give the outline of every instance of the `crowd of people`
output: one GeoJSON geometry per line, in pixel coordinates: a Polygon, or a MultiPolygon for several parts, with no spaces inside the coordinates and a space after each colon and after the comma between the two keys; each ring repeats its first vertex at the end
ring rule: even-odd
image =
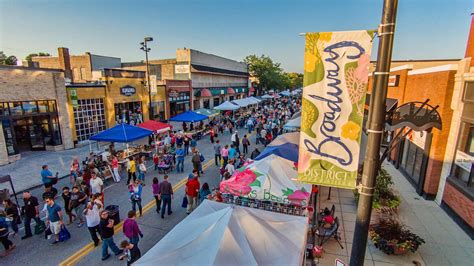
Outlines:
{"type": "MultiPolygon", "coordinates": [[[[169,132],[153,141],[152,145],[156,146],[151,158],[136,155],[128,157],[123,161],[123,171],[113,144],[101,155],[92,154],[81,164],[76,157],[71,163],[70,186],[63,186],[60,195],[57,186],[59,173],[53,174],[46,164],[42,167],[41,177],[44,188],[41,201],[28,191],[24,191],[22,211],[25,234],[20,238],[24,239],[32,237],[31,220],[35,221],[35,233],[38,234],[44,231],[54,245],[61,242],[61,231],[66,230],[66,225],[75,224],[78,228],[86,225],[95,247],[102,241],[102,261],[111,257],[109,251],[131,263],[139,258],[141,254],[138,244],[143,235],[136,220],[138,214],[143,217],[142,193],[151,193],[155,199],[156,211],[163,220],[166,214],[172,216],[171,202],[174,196],[173,187],[169,181],[168,174],[172,172],[183,173],[187,157],[192,166],[192,170],[185,185],[185,195],[182,206],[186,208],[186,213],[190,214],[202,200],[216,198],[216,191],[206,182],[201,183],[204,172],[203,166],[204,156],[197,147],[197,139],[185,133],[188,129],[188,125],[183,123],[183,131],[175,131],[169,132]],[[114,227],[118,222],[114,216],[114,212],[106,208],[104,190],[105,186],[104,173],[108,166],[111,170],[113,181],[119,183],[126,177],[127,190],[130,203],[130,210],[123,224],[123,232],[126,239],[118,247],[114,240],[114,227]],[[147,177],[151,171],[146,165],[147,159],[153,163],[154,175],[149,189],[145,189],[147,177]],[[45,213],[45,223],[40,219],[41,213],[45,213]],[[58,203],[62,197],[62,204],[58,203]],[[160,179],[159,174],[164,174],[160,179]]],[[[189,130],[205,128],[213,146],[215,165],[220,171],[220,179],[228,179],[249,160],[255,159],[260,153],[257,144],[267,145],[271,141],[284,132],[283,126],[300,107],[300,100],[285,98],[261,104],[244,112],[225,112],[209,120],[207,126],[202,123],[195,127],[191,122],[189,130]],[[230,143],[222,143],[219,135],[230,135],[230,143]],[[251,143],[250,138],[251,134],[256,134],[255,144],[251,143]],[[241,136],[237,130],[244,128],[246,133],[241,136]]],[[[21,221],[17,206],[9,200],[4,203],[5,211],[0,212],[0,238],[7,255],[16,247],[9,239],[9,226],[14,231],[13,235],[18,234],[18,225],[21,221]]]]}

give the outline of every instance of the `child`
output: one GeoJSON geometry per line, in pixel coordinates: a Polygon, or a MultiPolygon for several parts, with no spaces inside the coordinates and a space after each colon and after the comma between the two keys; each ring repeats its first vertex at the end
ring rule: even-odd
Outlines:
{"type": "Polygon", "coordinates": [[[133,244],[126,240],[125,240],[121,242],[121,245],[120,245],[124,252],[124,255],[120,256],[119,259],[122,260],[125,258],[127,258],[127,265],[131,265],[141,257],[141,252],[138,247],[138,246],[133,244]]]}
{"type": "Polygon", "coordinates": [[[63,187],[63,190],[62,197],[64,201],[64,207],[65,211],[69,218],[68,226],[70,223],[71,225],[74,219],[75,221],[76,215],[72,213],[71,203],[70,205],[71,199],[70,188],[66,186],[67,187],[63,187]]]}

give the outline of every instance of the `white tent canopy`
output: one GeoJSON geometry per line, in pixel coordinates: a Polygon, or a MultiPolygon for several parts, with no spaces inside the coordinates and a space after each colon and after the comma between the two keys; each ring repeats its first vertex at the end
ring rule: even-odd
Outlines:
{"type": "Polygon", "coordinates": [[[298,130],[300,128],[301,122],[301,116],[299,116],[295,118],[290,120],[284,125],[284,129],[291,130],[298,130]]]}
{"type": "Polygon", "coordinates": [[[217,106],[213,108],[217,110],[228,111],[232,111],[236,110],[240,108],[239,106],[232,103],[228,101],[226,101],[224,102],[218,106],[217,106]]]}
{"type": "Polygon", "coordinates": [[[205,200],[200,206],[175,227],[133,265],[226,265],[303,265],[305,245],[308,225],[306,217],[294,216],[245,207],[231,205],[205,200]]]}
{"type": "Polygon", "coordinates": [[[298,132],[290,132],[292,133],[288,133],[280,135],[267,146],[275,146],[282,145],[288,143],[299,145],[300,133],[298,132]]]}
{"type": "Polygon", "coordinates": [[[262,101],[258,99],[252,96],[250,97],[246,98],[255,104],[257,104],[261,102],[262,101]]]}
{"type": "Polygon", "coordinates": [[[263,99],[272,99],[273,97],[267,94],[264,95],[260,97],[263,99]]]}
{"type": "Polygon", "coordinates": [[[241,107],[246,107],[250,105],[256,104],[257,103],[253,101],[248,98],[244,98],[242,99],[238,99],[231,101],[235,104],[236,104],[241,107]]]}

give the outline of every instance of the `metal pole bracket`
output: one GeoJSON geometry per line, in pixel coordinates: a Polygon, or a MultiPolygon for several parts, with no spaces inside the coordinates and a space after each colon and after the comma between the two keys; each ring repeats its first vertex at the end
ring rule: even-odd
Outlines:
{"type": "Polygon", "coordinates": [[[359,194],[367,196],[373,196],[375,191],[375,188],[373,187],[368,187],[361,184],[360,184],[356,186],[356,188],[359,194]]]}

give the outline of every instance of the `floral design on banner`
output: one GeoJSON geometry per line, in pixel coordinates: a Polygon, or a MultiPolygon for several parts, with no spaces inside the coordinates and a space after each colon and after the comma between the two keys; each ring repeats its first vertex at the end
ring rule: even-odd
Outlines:
{"type": "Polygon", "coordinates": [[[306,183],[345,188],[354,188],[356,183],[362,127],[365,98],[367,88],[373,33],[373,31],[362,31],[306,33],[303,98],[302,102],[301,131],[298,172],[298,180],[306,183]]]}

